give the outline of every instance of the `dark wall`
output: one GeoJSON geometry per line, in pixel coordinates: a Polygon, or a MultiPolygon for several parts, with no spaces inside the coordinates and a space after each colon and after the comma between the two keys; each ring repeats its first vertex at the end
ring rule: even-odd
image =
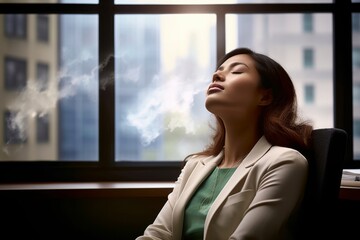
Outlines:
{"type": "Polygon", "coordinates": [[[338,239],[360,239],[360,200],[341,200],[340,203],[339,212],[338,225],[340,230],[341,238],[338,239]]]}
{"type": "MultiPolygon", "coordinates": [[[[107,191],[89,190],[53,190],[49,191],[37,190],[13,190],[11,191],[0,191],[0,239],[4,240],[25,239],[32,239],[36,240],[43,239],[51,240],[58,239],[89,239],[110,240],[114,239],[127,240],[133,240],[143,232],[146,226],[152,222],[166,200],[166,194],[136,194],[139,196],[117,194],[112,190],[107,191]]],[[[338,209],[334,209],[334,216],[337,216],[337,232],[341,235],[339,239],[358,239],[360,235],[359,227],[360,223],[360,201],[353,201],[341,200],[338,209]]]]}
{"type": "Polygon", "coordinates": [[[0,193],[0,215],[1,223],[0,239],[4,240],[23,239],[46,239],[50,240],[57,239],[90,239],[111,240],[109,239],[133,240],[144,231],[145,227],[152,222],[166,200],[166,197],[120,197],[112,195],[106,196],[79,196],[78,193],[75,197],[70,193],[40,194],[39,191],[22,191],[10,193],[0,193]]]}

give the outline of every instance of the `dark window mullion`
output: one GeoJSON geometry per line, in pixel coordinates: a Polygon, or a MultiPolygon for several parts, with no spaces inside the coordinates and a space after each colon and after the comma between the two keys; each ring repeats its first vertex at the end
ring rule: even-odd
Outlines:
{"type": "Polygon", "coordinates": [[[98,5],[94,4],[80,4],[50,3],[0,3],[0,14],[12,13],[13,14],[17,13],[30,14],[76,14],[74,13],[82,14],[86,13],[87,14],[94,14],[98,13],[98,5]]]}
{"type": "Polygon", "coordinates": [[[235,4],[145,4],[141,5],[135,4],[121,4],[115,5],[115,12],[119,14],[155,14],[166,13],[170,14],[179,13],[245,13],[291,13],[314,12],[327,12],[332,11],[333,7],[333,3],[294,3],[290,4],[282,3],[269,3],[263,4],[255,3],[247,3],[239,4],[233,3],[235,4]]]}
{"type": "Polygon", "coordinates": [[[225,54],[226,50],[226,42],[225,17],[225,13],[219,13],[217,14],[216,25],[216,37],[217,55],[216,57],[217,61],[225,54]]]}
{"type": "Polygon", "coordinates": [[[100,0],[99,25],[99,65],[103,65],[105,68],[99,68],[99,160],[102,167],[110,167],[114,165],[115,161],[115,95],[114,80],[114,10],[113,2],[106,0],[100,0]],[[102,81],[107,81],[106,87],[102,87],[102,81]]]}
{"type": "Polygon", "coordinates": [[[333,16],[333,28],[334,50],[334,103],[335,111],[334,115],[335,117],[334,126],[345,130],[348,134],[348,147],[345,166],[350,168],[349,164],[353,163],[353,113],[352,90],[352,29],[350,4],[351,0],[335,0],[334,2],[335,6],[333,16]]]}

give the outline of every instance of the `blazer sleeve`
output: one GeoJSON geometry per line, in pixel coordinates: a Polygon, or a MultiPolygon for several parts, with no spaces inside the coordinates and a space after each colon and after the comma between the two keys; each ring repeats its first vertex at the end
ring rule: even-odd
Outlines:
{"type": "Polygon", "coordinates": [[[172,222],[173,224],[172,216],[174,207],[183,187],[184,176],[187,176],[190,169],[192,164],[193,165],[192,161],[187,160],[185,165],[181,171],[181,172],[175,183],[174,188],[168,196],[168,198],[166,202],[157,216],[153,223],[148,226],[145,230],[143,235],[136,238],[136,240],[169,240],[173,239],[173,227],[172,222]]]}
{"type": "Polygon", "coordinates": [[[262,239],[266,240],[275,239],[282,239],[281,234],[290,216],[299,203],[303,196],[305,188],[308,171],[308,163],[305,157],[295,150],[277,153],[275,151],[272,158],[264,171],[258,173],[259,181],[255,196],[249,207],[245,212],[242,220],[235,231],[230,238],[233,240],[262,239]]]}

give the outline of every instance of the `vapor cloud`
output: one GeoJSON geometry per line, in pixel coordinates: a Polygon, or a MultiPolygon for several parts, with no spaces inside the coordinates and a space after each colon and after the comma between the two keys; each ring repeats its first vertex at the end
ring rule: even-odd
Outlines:
{"type": "MultiPolygon", "coordinates": [[[[172,131],[177,128],[183,128],[187,134],[194,134],[199,127],[192,117],[194,99],[200,94],[204,94],[205,86],[209,80],[202,76],[197,76],[191,79],[187,76],[171,73],[160,73],[155,76],[150,76],[151,83],[149,87],[143,88],[139,87],[139,96],[132,109],[128,113],[126,117],[126,124],[137,129],[144,145],[148,145],[165,131],[172,131]]],[[[71,97],[81,92],[90,96],[97,92],[99,86],[103,89],[114,84],[124,84],[133,83],[141,85],[139,81],[140,73],[142,70],[141,66],[127,68],[126,71],[121,71],[121,77],[111,73],[107,75],[102,79],[98,80],[98,75],[99,71],[104,71],[111,61],[120,60],[110,55],[105,61],[98,66],[94,65],[95,59],[85,58],[79,59],[69,63],[60,70],[55,79],[49,79],[49,87],[46,91],[41,91],[41,86],[35,84],[36,81],[28,81],[27,85],[12,102],[7,105],[7,109],[15,114],[13,116],[7,127],[19,133],[17,137],[24,138],[27,126],[26,119],[30,119],[37,116],[40,117],[56,108],[59,100],[71,97]]],[[[7,148],[3,150],[7,153],[7,148]]]]}
{"type": "Polygon", "coordinates": [[[187,134],[194,134],[198,127],[196,123],[197,121],[192,118],[193,114],[193,109],[194,99],[197,94],[202,94],[205,88],[203,87],[204,83],[204,79],[181,79],[175,76],[157,76],[154,78],[150,89],[144,90],[141,93],[141,99],[137,104],[137,108],[130,112],[127,117],[129,125],[136,127],[141,135],[142,141],[144,145],[148,145],[150,143],[165,131],[167,130],[172,131],[177,128],[183,128],[187,134]]]}

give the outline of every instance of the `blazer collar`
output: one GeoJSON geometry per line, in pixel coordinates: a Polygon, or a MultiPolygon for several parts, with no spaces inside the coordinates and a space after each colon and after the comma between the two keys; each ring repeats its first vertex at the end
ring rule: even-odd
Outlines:
{"type": "MultiPolygon", "coordinates": [[[[268,142],[263,135],[254,146],[247,156],[243,160],[237,168],[234,173],[229,180],[217,197],[214,202],[210,209],[206,218],[204,228],[205,226],[205,236],[206,238],[207,228],[211,219],[224,200],[228,197],[232,190],[238,183],[240,181],[246,176],[248,172],[251,168],[250,167],[252,166],[266,154],[272,145],[268,142]]],[[[223,150],[221,154],[223,156],[223,150]]],[[[208,159],[204,159],[205,162],[208,159]]]]}
{"type": "MultiPolygon", "coordinates": [[[[182,228],[184,214],[184,210],[188,201],[199,186],[222,160],[225,151],[221,151],[217,156],[212,156],[201,158],[194,168],[185,185],[183,191],[179,197],[177,202],[174,207],[173,211],[173,223],[174,225],[173,234],[174,239],[180,239],[182,228]]],[[[218,196],[210,209],[207,217],[205,221],[205,235],[209,223],[215,212],[231,191],[246,174],[252,165],[257,161],[269,150],[271,146],[263,135],[258,141],[253,148],[242,162],[237,168],[234,173],[218,196]]]]}
{"type": "Polygon", "coordinates": [[[269,143],[265,137],[266,136],[262,136],[254,146],[252,149],[242,162],[241,164],[245,165],[245,168],[251,167],[253,165],[270,149],[272,145],[269,143]]]}
{"type": "MultiPolygon", "coordinates": [[[[241,165],[245,165],[246,169],[247,168],[253,165],[257,161],[269,150],[272,145],[268,142],[264,135],[257,142],[246,157],[242,161],[241,165]]],[[[214,157],[214,156],[204,158],[200,160],[203,165],[211,164],[212,166],[215,162],[217,166],[222,160],[224,154],[224,150],[222,150],[218,155],[214,157]]]]}

